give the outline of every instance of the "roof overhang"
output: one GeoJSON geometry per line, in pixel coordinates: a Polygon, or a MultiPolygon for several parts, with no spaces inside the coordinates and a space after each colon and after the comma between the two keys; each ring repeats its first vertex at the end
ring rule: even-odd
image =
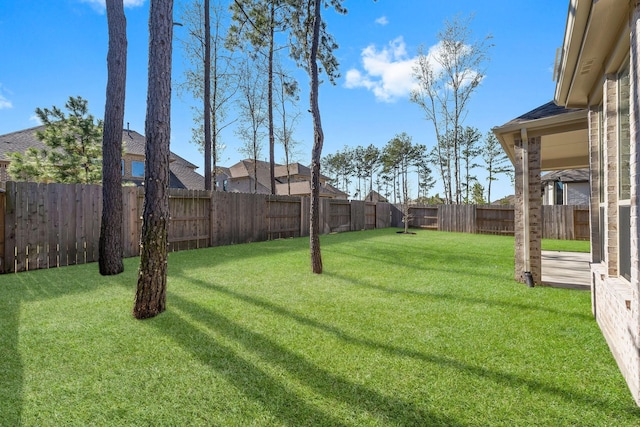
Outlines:
{"type": "Polygon", "coordinates": [[[492,129],[512,163],[515,164],[515,140],[521,138],[522,130],[526,131],[528,138],[541,137],[541,170],[573,169],[589,167],[588,134],[588,110],[578,110],[543,118],[518,122],[510,122],[502,126],[492,129]]]}
{"type": "Polygon", "coordinates": [[[556,65],[557,81],[554,99],[556,104],[569,108],[583,108],[600,103],[602,86],[600,83],[603,75],[617,72],[629,51],[629,15],[631,11],[631,2],[627,0],[570,0],[564,40],[559,61],[556,65]]]}

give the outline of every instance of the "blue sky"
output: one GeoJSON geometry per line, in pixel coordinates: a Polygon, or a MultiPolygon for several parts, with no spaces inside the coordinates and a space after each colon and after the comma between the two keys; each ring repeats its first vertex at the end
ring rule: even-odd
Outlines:
{"type": "MultiPolygon", "coordinates": [[[[431,123],[427,122],[418,106],[409,102],[410,65],[420,46],[426,51],[437,42],[437,34],[446,19],[474,14],[471,26],[474,38],[479,39],[492,34],[494,46],[491,50],[485,78],[472,99],[465,124],[476,127],[483,133],[551,100],[553,96],[552,70],[556,49],[562,45],[569,0],[521,0],[377,0],[347,0],[348,15],[338,15],[331,10],[324,11],[329,28],[341,48],[336,51],[342,76],[334,87],[325,82],[320,89],[321,114],[325,136],[324,155],[348,146],[373,144],[382,147],[398,133],[405,132],[416,142],[432,147],[436,140],[431,123]]],[[[98,118],[103,117],[106,81],[107,27],[103,0],[7,0],[0,3],[0,135],[37,125],[33,111],[38,107],[63,106],[69,96],[81,96],[89,101],[90,110],[98,118]]],[[[136,131],[144,133],[147,68],[148,0],[125,0],[129,48],[125,121],[136,131]]],[[[197,165],[202,166],[201,153],[190,141],[193,122],[190,101],[173,90],[171,150],[197,165]]],[[[299,108],[303,112],[295,136],[301,142],[299,162],[309,164],[312,137],[311,119],[308,113],[308,80],[304,73],[298,73],[302,90],[299,108]]],[[[222,138],[226,146],[221,163],[228,166],[243,158],[237,151],[237,138],[230,129],[222,138]]],[[[176,42],[173,63],[173,81],[181,81],[186,62],[176,42]]],[[[504,177],[491,191],[496,198],[514,193],[510,180],[504,177]]],[[[176,36],[180,37],[181,27],[175,27],[176,36]]],[[[282,161],[282,155],[277,152],[276,161],[282,161]]],[[[177,11],[182,0],[175,0],[177,11]]]]}

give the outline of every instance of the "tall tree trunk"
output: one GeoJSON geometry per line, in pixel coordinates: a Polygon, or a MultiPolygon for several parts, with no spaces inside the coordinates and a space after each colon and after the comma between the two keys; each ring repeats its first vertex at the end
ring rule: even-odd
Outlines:
{"type": "Polygon", "coordinates": [[[169,218],[168,192],[169,180],[170,107],[171,101],[171,71],[173,20],[173,0],[151,0],[149,24],[149,59],[147,109],[145,125],[146,143],[145,154],[146,158],[145,191],[141,240],[141,258],[133,316],[139,319],[153,317],[163,312],[166,306],[167,260],[167,229],[169,218]]]}
{"type": "Polygon", "coordinates": [[[271,194],[276,194],[275,173],[275,155],[274,151],[275,143],[274,128],[273,105],[273,79],[274,45],[275,5],[271,1],[270,8],[269,43],[268,64],[268,116],[269,138],[270,171],[270,186],[271,194]]]}
{"type": "Polygon", "coordinates": [[[210,104],[211,90],[211,48],[210,25],[210,0],[204,0],[204,42],[205,46],[204,63],[204,127],[204,166],[205,190],[212,190],[212,177],[211,168],[212,152],[211,121],[211,102],[210,104]]]}
{"type": "Polygon", "coordinates": [[[322,274],[322,261],[319,236],[319,207],[320,199],[319,195],[320,191],[320,161],[324,137],[321,122],[318,97],[319,87],[318,69],[317,60],[321,14],[321,0],[315,0],[311,53],[309,57],[310,83],[310,106],[313,118],[314,134],[314,141],[312,150],[311,169],[311,189],[310,212],[310,242],[311,264],[313,273],[322,274]]]}
{"type": "Polygon", "coordinates": [[[103,145],[102,149],[103,159],[103,204],[99,246],[99,270],[101,275],[113,275],[121,273],[124,269],[122,258],[123,254],[122,215],[122,175],[121,171],[122,149],[122,140],[126,79],[126,63],[127,49],[126,20],[123,8],[123,0],[107,0],[106,7],[109,32],[109,45],[107,58],[108,74],[103,132],[103,145]]]}

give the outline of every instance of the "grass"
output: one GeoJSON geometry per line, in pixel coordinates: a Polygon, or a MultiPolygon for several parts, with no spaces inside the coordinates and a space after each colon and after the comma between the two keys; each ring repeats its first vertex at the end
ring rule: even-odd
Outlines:
{"type": "Polygon", "coordinates": [[[557,251],[579,252],[590,253],[590,241],[567,240],[543,239],[541,245],[542,250],[557,251]]]}
{"type": "Polygon", "coordinates": [[[174,253],[169,258],[168,311],[153,319],[138,322],[131,317],[138,259],[127,259],[123,275],[101,278],[95,264],[2,276],[0,306],[0,425],[263,426],[569,426],[631,426],[640,423],[640,414],[590,312],[590,293],[541,287],[529,288],[513,281],[513,238],[424,231],[405,236],[390,229],[322,236],[325,273],[317,277],[309,272],[308,239],[292,239],[174,253]]]}

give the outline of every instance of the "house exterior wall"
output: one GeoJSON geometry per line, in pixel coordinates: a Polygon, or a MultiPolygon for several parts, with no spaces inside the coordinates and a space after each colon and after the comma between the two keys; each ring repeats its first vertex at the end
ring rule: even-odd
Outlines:
{"type": "MultiPolygon", "coordinates": [[[[563,187],[562,196],[563,198],[562,205],[589,205],[590,191],[590,187],[588,182],[567,182],[562,183],[563,187]]],[[[543,187],[543,205],[556,205],[556,182],[547,182],[543,187]]]]}
{"type": "Polygon", "coordinates": [[[603,132],[596,131],[596,107],[590,107],[590,137],[591,189],[592,303],[593,313],[602,332],[637,404],[640,405],[640,299],[639,294],[640,270],[640,239],[638,202],[640,195],[640,172],[638,167],[640,156],[640,96],[639,80],[640,58],[640,4],[634,8],[630,22],[630,32],[622,36],[630,38],[630,172],[631,193],[630,238],[631,275],[629,281],[621,276],[620,249],[620,240],[624,234],[622,218],[619,217],[621,203],[619,199],[620,177],[618,75],[614,74],[603,76],[602,98],[603,132]],[[604,191],[600,192],[600,186],[604,186],[604,191]],[[598,182],[601,175],[604,182],[598,182]],[[600,174],[601,167],[604,173],[600,174]],[[605,250],[601,253],[600,247],[605,250]]]}
{"type": "Polygon", "coordinates": [[[128,179],[139,179],[144,178],[144,176],[140,177],[133,177],[132,172],[132,162],[135,161],[144,162],[145,160],[144,156],[135,155],[129,154],[125,154],[121,157],[124,162],[123,178],[128,179]]]}
{"type": "Polygon", "coordinates": [[[573,182],[569,183],[564,183],[564,205],[589,205],[589,198],[590,190],[589,183],[583,182],[573,182]]]}
{"type": "Polygon", "coordinates": [[[1,189],[5,189],[5,183],[9,180],[8,169],[9,162],[4,161],[0,161],[0,187],[1,189]]]}
{"type": "Polygon", "coordinates": [[[555,203],[555,183],[553,182],[548,182],[544,185],[543,190],[543,205],[554,205],[555,203]]]}

